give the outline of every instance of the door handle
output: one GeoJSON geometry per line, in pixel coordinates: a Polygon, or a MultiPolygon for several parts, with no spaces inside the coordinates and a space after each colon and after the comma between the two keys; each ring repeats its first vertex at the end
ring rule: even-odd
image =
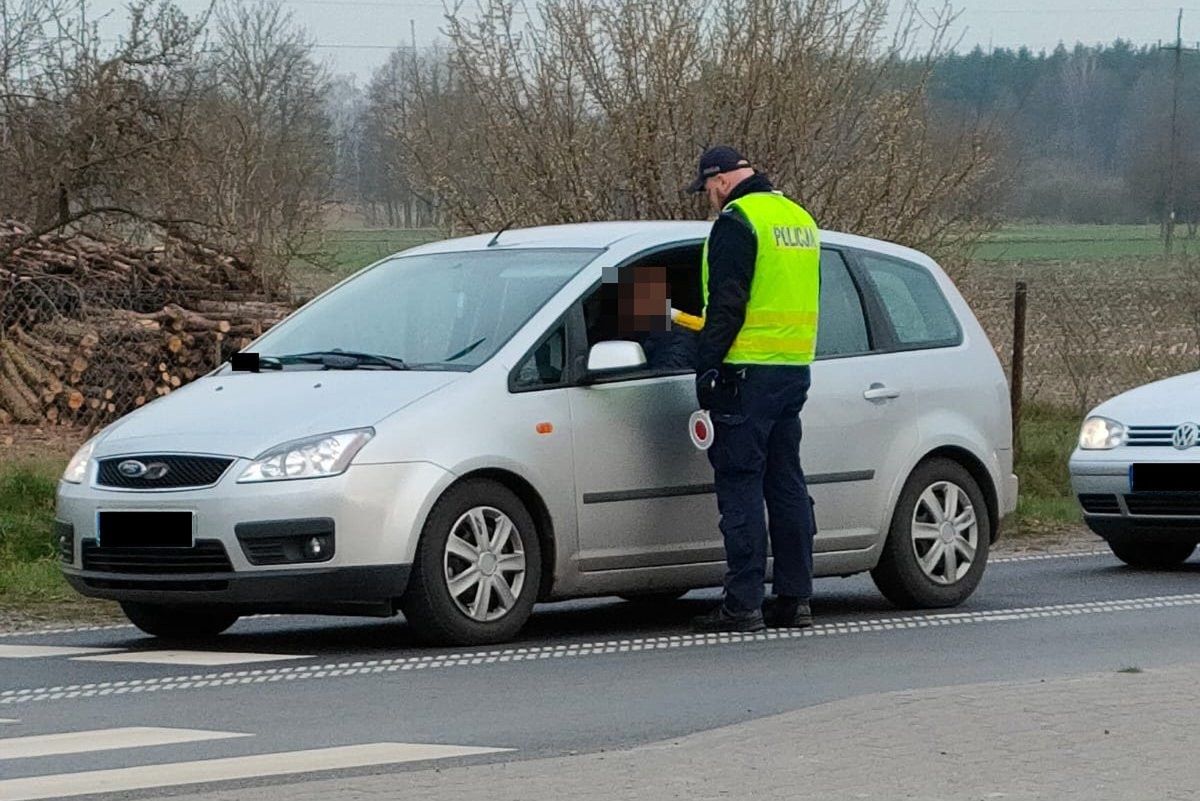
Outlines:
{"type": "Polygon", "coordinates": [[[899,390],[890,388],[878,383],[875,383],[863,393],[863,398],[870,401],[894,399],[900,397],[901,393],[899,390]]]}

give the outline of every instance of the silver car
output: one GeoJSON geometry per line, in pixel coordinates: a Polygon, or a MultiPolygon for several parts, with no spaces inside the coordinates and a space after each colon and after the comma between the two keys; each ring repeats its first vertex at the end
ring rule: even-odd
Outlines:
{"type": "MultiPolygon", "coordinates": [[[[63,572],[79,593],[118,600],[132,623],[164,638],[212,636],[250,612],[290,612],[404,616],[427,639],[464,644],[499,642],[517,635],[536,602],[605,594],[659,601],[720,584],[725,567],[710,465],[691,440],[688,421],[696,406],[692,374],[647,364],[639,335],[625,330],[613,305],[616,282],[644,263],[666,268],[674,308],[700,313],[700,259],[707,223],[605,223],[537,228],[435,243],[385,259],[337,285],[260,338],[237,370],[230,364],[116,422],[85,445],[70,463],[60,485],[57,514],[63,572]]],[[[926,255],[891,244],[829,232],[824,236],[819,354],[804,420],[803,460],[817,511],[816,573],[835,577],[870,571],[883,594],[900,606],[943,607],[963,602],[979,582],[1002,517],[1016,507],[1006,377],[983,331],[947,276],[926,255]]]]}
{"type": "Polygon", "coordinates": [[[1078,446],[1069,462],[1071,481],[1088,526],[1107,541],[1116,557],[1135,567],[1168,567],[1186,561],[1200,542],[1200,450],[1200,414],[1197,410],[1197,391],[1200,387],[1200,373],[1190,373],[1143,386],[1113,398],[1090,412],[1083,425],[1078,446]]]}

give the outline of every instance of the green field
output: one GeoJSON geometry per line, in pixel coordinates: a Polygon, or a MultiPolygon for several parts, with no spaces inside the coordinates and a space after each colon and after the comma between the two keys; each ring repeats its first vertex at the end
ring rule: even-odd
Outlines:
{"type": "Polygon", "coordinates": [[[434,229],[331,229],[322,233],[319,240],[312,244],[319,254],[316,260],[322,262],[320,266],[305,262],[293,264],[290,274],[293,283],[304,290],[321,290],[365,267],[387,256],[443,237],[444,233],[434,229]]]}
{"type": "MultiPolygon", "coordinates": [[[[1157,256],[1162,254],[1163,246],[1157,225],[1075,225],[1009,224],[988,235],[975,251],[978,261],[1101,261],[1139,256],[1157,256]]],[[[434,229],[335,229],[324,232],[322,246],[329,268],[324,271],[309,267],[298,268],[302,274],[315,276],[326,283],[349,274],[390,254],[443,237],[445,233],[434,229]]],[[[1200,254],[1200,239],[1188,240],[1185,226],[1177,229],[1177,252],[1200,254]]]]}
{"type": "MultiPolygon", "coordinates": [[[[1069,225],[1013,224],[1003,227],[987,236],[976,252],[976,258],[981,261],[1038,261],[1051,260],[1074,261],[1103,261],[1140,256],[1152,257],[1163,255],[1163,244],[1157,225],[1069,225]]],[[[1176,253],[1200,253],[1200,239],[1188,240],[1186,227],[1176,228],[1176,253]]]]}

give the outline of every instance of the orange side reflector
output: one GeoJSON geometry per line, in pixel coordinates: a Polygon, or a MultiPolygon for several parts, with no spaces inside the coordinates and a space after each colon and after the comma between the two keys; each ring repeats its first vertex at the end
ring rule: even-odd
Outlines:
{"type": "Polygon", "coordinates": [[[541,422],[536,425],[537,434],[546,435],[553,433],[554,427],[552,423],[546,422],[541,422]]]}

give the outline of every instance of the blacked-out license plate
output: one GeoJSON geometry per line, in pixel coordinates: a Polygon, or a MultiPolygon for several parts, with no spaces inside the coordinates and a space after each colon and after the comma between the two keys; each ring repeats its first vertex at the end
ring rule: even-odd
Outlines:
{"type": "Polygon", "coordinates": [[[1200,464],[1188,463],[1167,463],[1163,464],[1134,464],[1131,469],[1131,488],[1133,492],[1200,492],[1200,464]]]}
{"type": "Polygon", "coordinates": [[[190,548],[193,544],[193,513],[188,511],[100,511],[98,515],[98,528],[100,547],[167,547],[190,548]]]}

